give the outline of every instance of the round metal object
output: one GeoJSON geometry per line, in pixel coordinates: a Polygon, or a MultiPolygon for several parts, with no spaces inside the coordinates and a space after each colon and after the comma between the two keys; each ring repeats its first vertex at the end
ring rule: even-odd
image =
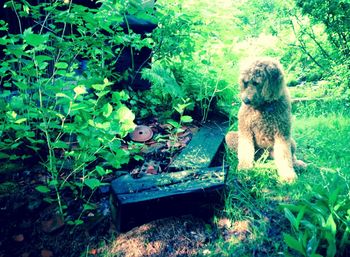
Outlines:
{"type": "Polygon", "coordinates": [[[143,125],[137,125],[135,129],[130,135],[131,139],[136,142],[145,142],[149,140],[153,137],[153,132],[151,128],[147,126],[143,125]]]}

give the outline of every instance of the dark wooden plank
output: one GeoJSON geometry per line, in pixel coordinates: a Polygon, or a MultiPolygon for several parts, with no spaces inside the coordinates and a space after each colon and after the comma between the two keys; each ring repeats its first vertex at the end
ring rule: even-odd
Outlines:
{"type": "Polygon", "coordinates": [[[202,168],[210,166],[219,148],[222,144],[226,133],[228,128],[228,122],[218,121],[209,121],[200,128],[199,132],[195,134],[188,145],[179,155],[173,162],[170,166],[170,170],[181,170],[191,168],[202,168]]]}
{"type": "Polygon", "coordinates": [[[190,214],[204,218],[209,218],[214,214],[214,210],[222,206],[224,204],[222,195],[223,187],[219,188],[212,188],[212,190],[205,190],[193,192],[190,194],[185,194],[173,195],[162,198],[155,199],[134,203],[126,203],[122,204],[116,200],[115,201],[113,194],[111,200],[111,206],[113,221],[118,231],[124,232],[134,227],[148,222],[157,219],[172,216],[190,214]]]}
{"type": "Polygon", "coordinates": [[[213,214],[214,206],[222,205],[222,199],[221,194],[225,187],[225,175],[228,169],[227,165],[222,167],[205,168],[201,169],[180,171],[171,173],[155,175],[146,175],[143,177],[135,179],[128,175],[120,177],[112,182],[112,191],[111,204],[113,220],[116,226],[119,231],[125,231],[133,227],[158,218],[166,217],[170,215],[180,215],[189,213],[201,216],[209,216],[213,214]]]}
{"type": "Polygon", "coordinates": [[[180,171],[176,172],[165,173],[154,175],[145,175],[140,178],[134,178],[129,175],[124,175],[112,181],[112,189],[115,194],[131,194],[148,190],[155,188],[159,189],[171,185],[183,183],[192,180],[198,181],[199,180],[207,180],[212,177],[214,182],[216,178],[223,179],[224,172],[228,167],[213,167],[211,168],[193,169],[180,171]]]}
{"type": "Polygon", "coordinates": [[[189,194],[196,191],[202,191],[223,187],[225,180],[225,174],[227,171],[227,167],[215,167],[211,168],[188,170],[156,175],[145,175],[144,177],[135,179],[128,175],[123,176],[113,181],[111,185],[113,193],[121,204],[135,202],[140,202],[174,195],[185,194],[189,194]]]}

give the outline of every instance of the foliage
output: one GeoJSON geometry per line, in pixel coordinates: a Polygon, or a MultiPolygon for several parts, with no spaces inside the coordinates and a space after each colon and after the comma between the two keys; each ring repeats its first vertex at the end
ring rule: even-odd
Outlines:
{"type": "Polygon", "coordinates": [[[303,75],[299,78],[304,81],[316,81],[322,78],[332,81],[333,86],[341,88],[348,95],[349,83],[348,79],[338,79],[341,78],[346,78],[349,70],[348,60],[349,54],[349,37],[348,33],[349,27],[348,16],[349,12],[348,8],[349,4],[347,1],[340,1],[336,0],[328,1],[320,1],[316,0],[310,1],[303,1],[295,0],[296,5],[300,10],[290,11],[292,28],[297,41],[296,47],[300,49],[303,53],[304,57],[300,56],[304,70],[309,71],[311,76],[303,75]],[[303,65],[308,63],[308,67],[303,65]]]}
{"type": "Polygon", "coordinates": [[[283,205],[286,218],[290,221],[292,228],[292,234],[284,233],[284,239],[289,248],[294,250],[303,256],[343,256],[349,251],[350,247],[349,235],[350,233],[350,206],[349,189],[342,179],[333,183],[326,189],[319,189],[313,190],[310,197],[305,196],[303,200],[296,204],[283,205]]]}
{"type": "Polygon", "coordinates": [[[340,50],[341,55],[346,59],[350,53],[350,46],[349,44],[350,36],[348,32],[350,28],[349,18],[350,12],[350,3],[347,1],[334,0],[328,1],[315,0],[309,1],[304,1],[296,0],[297,6],[301,8],[303,13],[309,15],[314,23],[322,23],[325,27],[325,31],[327,34],[331,43],[336,49],[340,50]]]}
{"type": "Polygon", "coordinates": [[[178,122],[172,119],[167,120],[167,123],[172,127],[168,129],[170,133],[170,143],[171,145],[170,148],[172,152],[175,146],[179,144],[178,134],[179,134],[185,131],[183,128],[184,125],[193,122],[193,118],[189,115],[185,115],[185,110],[191,106],[192,105],[191,101],[188,97],[187,99],[182,99],[183,102],[175,107],[174,108],[178,114],[179,116],[178,122]]]}
{"type": "Polygon", "coordinates": [[[154,51],[152,68],[143,70],[143,77],[151,81],[153,86],[148,94],[153,95],[147,101],[147,96],[136,97],[135,101],[158,102],[158,109],[149,110],[144,114],[153,112],[168,119],[181,98],[188,98],[193,99],[196,108],[200,113],[198,118],[206,120],[210,110],[216,109],[219,104],[227,108],[227,102],[234,98],[238,89],[233,86],[236,82],[238,73],[233,74],[231,69],[237,65],[237,58],[236,53],[232,52],[232,43],[229,38],[229,32],[224,20],[218,19],[220,13],[225,11],[224,7],[214,3],[210,13],[202,12],[200,7],[207,1],[190,2],[182,1],[175,3],[171,1],[162,1],[157,7],[156,16],[159,24],[152,36],[156,44],[154,51]],[[203,21],[203,14],[205,18],[206,22],[203,21]]]}
{"type": "Polygon", "coordinates": [[[65,214],[66,205],[64,195],[72,194],[87,204],[91,196],[83,200],[85,193],[92,194],[100,186],[105,184],[100,181],[112,171],[108,167],[119,168],[130,160],[130,153],[120,147],[124,137],[134,128],[134,115],[125,104],[129,95],[124,91],[112,91],[112,87],[120,74],[112,74],[111,71],[120,49],[112,49],[113,45],[144,45],[144,41],[131,34],[126,34],[119,28],[123,15],[108,1],[102,1],[103,5],[98,9],[90,9],[71,2],[67,5],[60,1],[31,5],[25,1],[16,2],[10,1],[4,5],[23,18],[31,18],[39,25],[23,29],[19,23],[21,32],[17,34],[8,34],[1,38],[0,42],[4,47],[5,59],[0,63],[2,91],[0,100],[1,110],[1,139],[0,144],[2,160],[18,161],[37,156],[49,175],[46,185],[39,185],[36,189],[46,195],[44,200],[57,204],[60,213],[65,214]],[[105,163],[100,166],[95,167],[96,163],[105,163]],[[111,17],[111,13],[118,14],[111,17]]]}

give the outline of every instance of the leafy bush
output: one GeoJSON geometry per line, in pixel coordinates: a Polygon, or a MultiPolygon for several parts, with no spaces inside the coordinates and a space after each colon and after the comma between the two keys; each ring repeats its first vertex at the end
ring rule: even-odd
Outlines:
{"type": "Polygon", "coordinates": [[[297,252],[302,256],[325,256],[329,257],[338,256],[344,256],[349,252],[350,248],[349,233],[350,235],[350,206],[349,189],[343,181],[339,181],[331,185],[328,189],[323,189],[313,190],[310,197],[306,197],[297,204],[284,205],[284,212],[292,227],[292,234],[284,233],[284,240],[289,248],[297,252]]]}
{"type": "Polygon", "coordinates": [[[321,23],[325,26],[325,30],[329,38],[330,43],[336,48],[334,49],[340,50],[341,56],[345,57],[344,60],[349,57],[350,51],[349,45],[348,43],[350,39],[348,32],[350,28],[350,25],[348,21],[348,18],[350,14],[350,4],[346,1],[335,0],[327,1],[317,0],[307,1],[296,0],[297,6],[301,8],[303,14],[307,14],[316,23],[321,23]]]}
{"type": "MultiPolygon", "coordinates": [[[[90,9],[73,3],[65,4],[61,1],[31,5],[24,1],[15,3],[10,1],[4,5],[21,17],[33,19],[37,25],[25,29],[18,34],[8,34],[0,39],[0,43],[4,48],[5,57],[0,64],[2,89],[0,93],[0,114],[1,132],[0,144],[2,160],[19,161],[36,156],[49,174],[47,184],[37,186],[37,190],[45,194],[45,200],[51,203],[57,203],[59,212],[64,215],[66,206],[64,195],[71,194],[82,199],[85,193],[93,194],[98,187],[105,184],[100,181],[111,172],[110,167],[119,168],[130,160],[130,152],[120,147],[124,137],[134,128],[134,115],[124,103],[130,98],[125,91],[113,91],[112,88],[122,74],[112,74],[113,66],[117,59],[120,49],[126,45],[141,46],[145,44],[144,39],[138,38],[132,33],[125,34],[119,26],[123,18],[122,8],[118,9],[109,1],[102,1],[102,6],[97,9],[90,9]]],[[[7,23],[0,21],[6,31],[7,23]]],[[[87,204],[89,200],[81,200],[87,204]]]]}
{"type": "Polygon", "coordinates": [[[218,15],[229,10],[210,2],[209,14],[203,11],[203,5],[208,5],[207,1],[198,1],[194,2],[182,1],[164,1],[158,2],[156,15],[159,26],[154,32],[152,37],[156,43],[154,52],[152,68],[144,70],[143,77],[151,81],[153,85],[149,94],[153,97],[142,96],[141,101],[152,102],[158,102],[158,108],[145,111],[145,113],[154,112],[162,116],[169,116],[177,105],[181,103],[181,98],[188,98],[192,99],[198,112],[196,117],[203,120],[207,119],[209,110],[217,110],[220,105],[227,111],[229,103],[236,98],[238,88],[237,84],[238,68],[237,70],[238,57],[236,52],[232,51],[231,30],[227,25],[233,23],[232,19],[226,20],[220,19],[218,15]]]}

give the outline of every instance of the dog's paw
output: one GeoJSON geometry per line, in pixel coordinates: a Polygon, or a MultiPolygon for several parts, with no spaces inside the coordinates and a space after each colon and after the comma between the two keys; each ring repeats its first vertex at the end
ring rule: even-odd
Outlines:
{"type": "Polygon", "coordinates": [[[238,146],[238,132],[231,131],[226,134],[225,139],[226,144],[230,150],[232,150],[236,152],[237,152],[238,146]]]}
{"type": "Polygon", "coordinates": [[[290,169],[286,170],[282,171],[284,172],[279,172],[279,181],[283,183],[292,183],[296,181],[298,176],[297,175],[294,170],[295,169],[290,169]]]}
{"type": "Polygon", "coordinates": [[[237,168],[239,170],[245,170],[252,169],[253,167],[253,163],[244,161],[240,161],[237,168]]]}
{"type": "Polygon", "coordinates": [[[302,171],[307,169],[307,164],[301,160],[298,160],[294,161],[293,165],[295,169],[299,170],[297,171],[302,171]]]}

